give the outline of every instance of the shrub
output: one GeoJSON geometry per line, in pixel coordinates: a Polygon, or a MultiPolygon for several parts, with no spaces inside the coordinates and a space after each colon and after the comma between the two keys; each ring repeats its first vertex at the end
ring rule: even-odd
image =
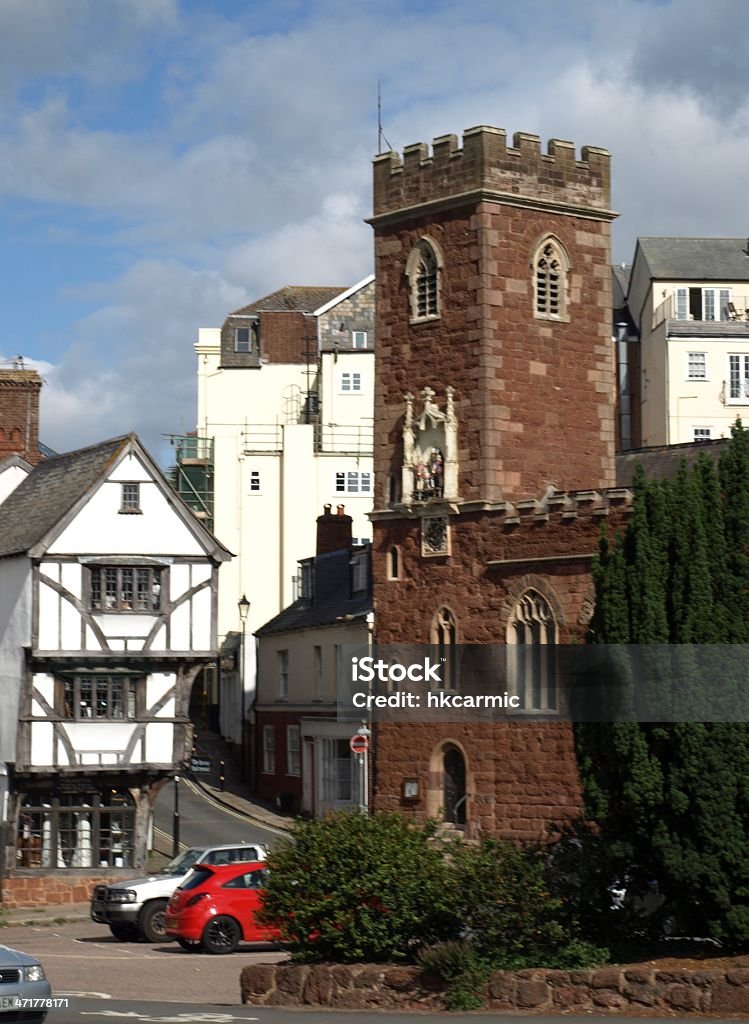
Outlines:
{"type": "Polygon", "coordinates": [[[423,951],[419,954],[418,963],[424,971],[434,974],[448,984],[445,994],[446,1008],[451,1011],[462,1011],[483,1008],[485,988],[491,967],[488,963],[480,958],[471,943],[465,940],[443,942],[423,951]]]}
{"type": "Polygon", "coordinates": [[[270,875],[262,917],[265,923],[276,926],[296,961],[373,962],[413,960],[418,948],[458,934],[458,927],[448,867],[439,850],[430,842],[431,829],[412,826],[398,814],[359,815],[340,813],[316,820],[296,821],[290,842],[269,856],[270,875]]]}
{"type": "Polygon", "coordinates": [[[567,914],[563,900],[552,892],[547,881],[546,865],[547,853],[540,848],[520,847],[508,842],[484,840],[479,847],[465,846],[456,848],[451,863],[458,904],[458,911],[464,926],[464,933],[478,957],[496,968],[511,969],[533,966],[567,968],[587,966],[607,960],[607,950],[591,945],[580,936],[575,919],[567,914]]]}

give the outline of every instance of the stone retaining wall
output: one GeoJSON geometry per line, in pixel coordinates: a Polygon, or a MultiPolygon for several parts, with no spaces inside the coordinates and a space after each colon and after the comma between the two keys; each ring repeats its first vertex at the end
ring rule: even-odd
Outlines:
{"type": "MultiPolygon", "coordinates": [[[[696,970],[680,969],[663,970],[641,966],[617,967],[569,971],[532,969],[515,972],[496,971],[489,980],[484,1009],[499,1011],[553,1013],[566,1012],[682,1014],[686,1013],[749,1014],[749,959],[732,968],[696,970]]],[[[253,1005],[327,1007],[359,1009],[444,1010],[443,983],[416,967],[397,967],[389,965],[323,965],[261,964],[245,967],[241,974],[242,1001],[253,1005]]]]}
{"type": "MultiPolygon", "coordinates": [[[[3,878],[0,882],[0,910],[22,909],[46,906],[64,905],[87,902],[91,899],[92,891],[95,885],[114,881],[123,876],[119,874],[82,875],[60,872],[59,874],[13,875],[3,878]]],[[[131,871],[127,877],[133,877],[131,871]]]]}

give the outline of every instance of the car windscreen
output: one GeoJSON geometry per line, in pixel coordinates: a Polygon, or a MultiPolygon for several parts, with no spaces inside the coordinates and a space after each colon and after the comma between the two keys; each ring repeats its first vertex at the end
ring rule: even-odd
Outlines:
{"type": "Polygon", "coordinates": [[[204,851],[198,848],[193,848],[186,851],[176,857],[163,868],[161,873],[169,875],[183,875],[190,869],[204,851]]]}

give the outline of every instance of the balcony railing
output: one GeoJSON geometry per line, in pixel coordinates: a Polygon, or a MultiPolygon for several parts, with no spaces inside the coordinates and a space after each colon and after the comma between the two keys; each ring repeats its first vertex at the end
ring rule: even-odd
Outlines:
{"type": "MultiPolygon", "coordinates": [[[[350,455],[361,457],[371,457],[373,453],[373,424],[370,420],[360,424],[348,425],[313,423],[314,450],[316,453],[350,455]]],[[[251,424],[242,433],[242,445],[244,453],[280,453],[284,450],[283,431],[283,424],[251,424]]]]}
{"type": "Polygon", "coordinates": [[[684,296],[669,295],[655,308],[653,316],[653,329],[667,320],[710,322],[749,322],[749,295],[736,295],[726,289],[698,289],[686,289],[686,301],[684,296]],[[706,302],[703,298],[704,290],[713,293],[712,301],[706,302]]]}

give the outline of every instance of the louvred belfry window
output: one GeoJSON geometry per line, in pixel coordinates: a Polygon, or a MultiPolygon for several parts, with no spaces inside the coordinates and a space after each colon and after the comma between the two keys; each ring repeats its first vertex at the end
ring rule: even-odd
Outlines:
{"type": "Polygon", "coordinates": [[[553,240],[546,240],[539,249],[535,261],[535,314],[540,317],[557,318],[564,317],[566,310],[566,287],[567,265],[566,260],[558,244],[553,240]]]}
{"type": "Polygon", "coordinates": [[[432,251],[425,248],[422,253],[417,272],[416,285],[416,304],[417,316],[421,317],[434,316],[438,314],[437,291],[437,266],[432,251]]]}

